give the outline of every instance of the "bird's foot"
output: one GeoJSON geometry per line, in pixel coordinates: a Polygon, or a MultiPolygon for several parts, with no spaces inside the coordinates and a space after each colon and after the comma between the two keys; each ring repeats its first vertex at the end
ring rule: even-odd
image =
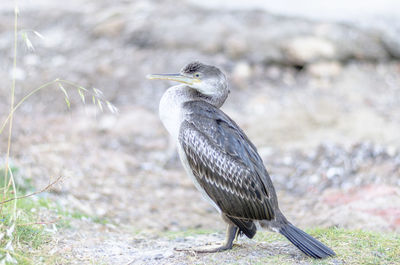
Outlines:
{"type": "Polygon", "coordinates": [[[213,245],[208,245],[206,246],[195,247],[187,248],[176,248],[173,250],[177,251],[181,251],[195,253],[213,253],[225,251],[233,248],[231,247],[233,246],[221,245],[217,245],[219,246],[213,245]]]}
{"type": "Polygon", "coordinates": [[[220,252],[232,249],[233,244],[233,240],[237,237],[238,231],[239,231],[237,227],[232,224],[228,224],[227,228],[226,237],[224,244],[216,246],[217,245],[210,245],[192,248],[181,249],[175,248],[176,251],[184,251],[192,253],[213,253],[220,252]]]}

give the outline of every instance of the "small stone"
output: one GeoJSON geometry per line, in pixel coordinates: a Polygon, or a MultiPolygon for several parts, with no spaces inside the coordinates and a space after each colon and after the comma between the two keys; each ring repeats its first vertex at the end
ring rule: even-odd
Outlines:
{"type": "Polygon", "coordinates": [[[394,146],[388,146],[386,149],[387,154],[391,157],[394,157],[397,153],[397,148],[394,146]]]}
{"type": "Polygon", "coordinates": [[[320,177],[316,174],[314,174],[309,177],[309,181],[311,184],[315,184],[319,182],[320,181],[320,177]]]}
{"type": "Polygon", "coordinates": [[[343,170],[342,168],[332,167],[327,170],[326,175],[328,179],[332,179],[336,177],[341,176],[343,174],[343,170]]]}
{"type": "Polygon", "coordinates": [[[239,58],[243,56],[247,51],[248,49],[246,41],[242,39],[240,39],[236,37],[230,37],[232,38],[228,38],[226,41],[225,49],[228,54],[234,58],[239,58]]]}
{"type": "Polygon", "coordinates": [[[168,250],[163,254],[164,258],[170,258],[174,256],[174,254],[173,250],[168,250]]]}
{"type": "Polygon", "coordinates": [[[278,79],[281,75],[282,71],[279,67],[275,65],[273,65],[269,66],[266,70],[266,73],[268,77],[274,80],[278,79]]]}
{"type": "Polygon", "coordinates": [[[24,80],[26,77],[26,73],[24,69],[17,67],[15,69],[15,74],[14,72],[11,68],[10,72],[10,76],[11,78],[15,77],[16,80],[24,80]]]}
{"type": "Polygon", "coordinates": [[[113,129],[117,121],[116,116],[112,115],[104,115],[101,119],[99,123],[98,127],[100,131],[109,131],[113,129]]]}
{"type": "Polygon", "coordinates": [[[292,164],[293,162],[293,161],[292,157],[288,156],[285,156],[283,159],[283,163],[288,166],[292,164]]]}
{"type": "Polygon", "coordinates": [[[154,258],[155,260],[159,260],[164,258],[164,255],[160,253],[159,253],[155,255],[154,258]]]}
{"type": "Polygon", "coordinates": [[[334,45],[329,41],[325,39],[311,36],[307,36],[305,37],[300,37],[294,38],[286,45],[285,49],[289,58],[288,59],[293,62],[299,64],[304,64],[324,59],[333,59],[336,53],[334,45]]]}
{"type": "Polygon", "coordinates": [[[123,18],[117,17],[112,17],[104,21],[99,24],[93,29],[93,33],[98,36],[116,37],[116,36],[120,35],[125,26],[125,21],[123,18]]]}
{"type": "Polygon", "coordinates": [[[114,68],[109,64],[107,64],[101,63],[103,64],[99,64],[96,68],[96,71],[100,74],[105,76],[110,75],[114,72],[114,68]]]}
{"type": "Polygon", "coordinates": [[[340,74],[342,67],[339,62],[334,61],[332,62],[320,62],[314,63],[308,66],[307,69],[310,74],[316,77],[334,77],[340,74]]]}
{"type": "Polygon", "coordinates": [[[54,67],[58,67],[64,65],[66,62],[67,64],[67,58],[66,60],[65,56],[59,55],[58,56],[54,56],[51,60],[51,65],[54,67]]]}
{"type": "Polygon", "coordinates": [[[252,73],[252,72],[251,68],[249,64],[245,62],[239,62],[235,67],[232,74],[232,78],[234,82],[239,83],[243,83],[248,79],[249,79],[252,73]]]}
{"type": "Polygon", "coordinates": [[[35,54],[27,54],[24,58],[24,63],[27,65],[34,66],[39,64],[40,62],[40,61],[39,57],[35,54]]]}

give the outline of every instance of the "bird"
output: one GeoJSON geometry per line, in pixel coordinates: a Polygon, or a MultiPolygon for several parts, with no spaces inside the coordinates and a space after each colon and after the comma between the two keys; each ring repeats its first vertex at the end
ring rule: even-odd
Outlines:
{"type": "Polygon", "coordinates": [[[203,196],[221,215],[227,226],[225,242],[218,246],[194,248],[192,250],[198,253],[213,253],[232,249],[234,240],[240,235],[244,235],[252,239],[257,231],[256,222],[260,223],[272,231],[280,233],[305,254],[313,258],[320,259],[336,255],[334,251],[319,241],[289,222],[279,209],[277,195],[271,179],[255,146],[249,139],[241,128],[225,113],[220,108],[224,103],[230,92],[225,74],[217,67],[194,61],[184,66],[178,74],[149,74],[146,78],[176,81],[182,83],[167,89],[161,98],[159,106],[159,116],[164,126],[176,143],[179,156],[185,170],[203,196]]]}

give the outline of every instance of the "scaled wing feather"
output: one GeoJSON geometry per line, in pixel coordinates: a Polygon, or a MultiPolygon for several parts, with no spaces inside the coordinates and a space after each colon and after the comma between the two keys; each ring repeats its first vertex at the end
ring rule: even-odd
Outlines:
{"type": "Polygon", "coordinates": [[[263,219],[270,220],[274,218],[274,211],[272,207],[270,193],[274,191],[272,184],[254,145],[250,142],[241,129],[223,112],[209,104],[201,101],[192,101],[184,104],[185,112],[185,121],[181,124],[179,141],[186,155],[193,173],[200,185],[208,195],[226,215],[237,218],[259,220],[263,219]]]}

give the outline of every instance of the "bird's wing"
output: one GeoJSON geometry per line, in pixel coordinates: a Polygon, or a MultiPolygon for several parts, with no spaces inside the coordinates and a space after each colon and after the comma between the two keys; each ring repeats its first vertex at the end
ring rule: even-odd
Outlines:
{"type": "Polygon", "coordinates": [[[180,129],[179,141],[187,157],[190,166],[199,184],[224,213],[231,217],[260,220],[264,219],[271,220],[274,216],[274,208],[276,197],[274,188],[254,145],[250,141],[236,123],[220,110],[203,101],[191,101],[183,105],[185,116],[180,129]]]}

